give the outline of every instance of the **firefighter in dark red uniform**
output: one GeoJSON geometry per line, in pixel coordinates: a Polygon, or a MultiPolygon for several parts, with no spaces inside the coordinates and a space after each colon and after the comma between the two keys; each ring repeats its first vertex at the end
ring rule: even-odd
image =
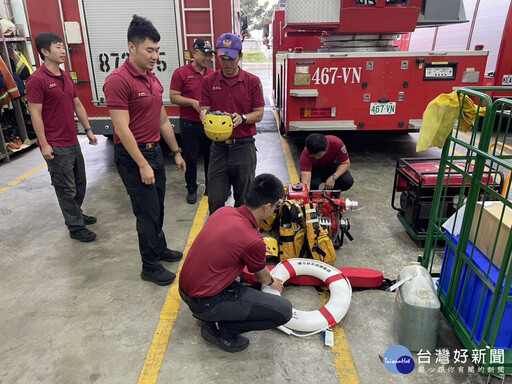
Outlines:
{"type": "Polygon", "coordinates": [[[306,144],[300,158],[300,165],[301,181],[307,185],[310,190],[317,190],[320,184],[325,182],[325,189],[334,189],[344,191],[350,189],[354,181],[349,171],[350,165],[349,155],[342,140],[334,136],[326,136],[319,134],[311,134],[306,139],[306,144]]]}
{"type": "Polygon", "coordinates": [[[208,198],[210,215],[225,204],[232,185],[235,207],[243,205],[248,186],[254,178],[256,166],[256,148],[253,136],[256,135],[256,123],[262,120],[265,105],[261,83],[259,78],[241,69],[238,64],[242,57],[242,43],[239,37],[229,32],[219,37],[217,43],[217,54],[220,60],[221,69],[204,78],[202,84],[201,105],[203,122],[207,111],[219,111],[232,115],[233,123],[233,133],[229,139],[221,142],[214,142],[211,148],[208,176],[208,198]]]}
{"type": "Polygon", "coordinates": [[[37,136],[42,155],[47,163],[51,178],[65,222],[70,232],[70,237],[83,242],[89,242],[95,240],[96,234],[84,226],[97,222],[95,217],[84,215],[81,208],[86,193],[86,175],[84,159],[78,142],[74,117],[75,113],[84,128],[90,144],[97,145],[97,140],[89,124],[86,111],[76,93],[75,85],[70,75],[58,66],[66,60],[66,49],[61,37],[51,32],[45,32],[38,35],[35,40],[38,51],[44,63],[29,77],[26,86],[26,93],[33,126],[37,136]]]}
{"type": "Polygon", "coordinates": [[[207,322],[200,331],[204,339],[229,352],[241,351],[248,346],[249,340],[240,334],[245,332],[275,328],[288,322],[292,315],[292,306],[288,299],[244,286],[236,280],[246,266],[262,284],[266,284],[282,292],[283,284],[279,279],[273,279],[266,265],[266,246],[258,230],[257,220],[268,218],[276,208],[283,194],[283,186],[280,180],[269,174],[261,174],[256,177],[249,186],[244,205],[238,208],[223,207],[210,217],[190,248],[179,277],[181,297],[189,307],[195,317],[207,322]]]}
{"type": "Polygon", "coordinates": [[[184,149],[184,154],[187,165],[187,169],[185,175],[186,187],[188,191],[186,201],[190,204],[196,203],[197,199],[197,160],[201,154],[204,161],[205,183],[205,192],[208,184],[207,179],[210,150],[212,141],[206,136],[200,117],[200,107],[199,102],[201,94],[201,83],[203,78],[214,71],[208,67],[211,63],[215,52],[212,47],[210,41],[203,39],[198,39],[194,42],[193,49],[194,60],[190,63],[174,71],[172,76],[170,88],[170,99],[172,103],[180,106],[181,132],[180,132],[184,149]]]}
{"type": "Polygon", "coordinates": [[[138,16],[134,16],[128,30],[129,59],[106,79],[104,90],[108,109],[114,125],[114,159],[117,169],[131,200],[133,211],[137,219],[137,230],[142,261],[141,278],[159,285],[171,284],[176,275],[163,267],[160,261],[178,261],[183,256],[181,252],[168,249],[163,229],[164,205],[166,178],[162,151],[159,145],[160,136],[164,138],[173,153],[179,172],[183,175],[186,167],[174,134],[173,128],[168,119],[162,100],[163,88],[156,76],[151,72],[158,59],[160,35],[151,22],[138,16]]]}

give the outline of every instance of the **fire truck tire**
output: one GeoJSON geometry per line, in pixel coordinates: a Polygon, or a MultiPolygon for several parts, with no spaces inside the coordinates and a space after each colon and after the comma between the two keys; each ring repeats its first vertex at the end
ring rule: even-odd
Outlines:
{"type": "MultiPolygon", "coordinates": [[[[329,327],[333,327],[343,319],[349,308],[351,300],[352,289],[350,283],[343,273],[331,265],[319,261],[297,258],[292,258],[279,263],[271,272],[272,277],[280,279],[284,282],[295,276],[306,275],[313,276],[321,280],[329,287],[330,293],[330,299],[324,307],[314,311],[301,311],[294,308],[292,317],[290,321],[279,328],[284,332],[290,334],[297,336],[303,336],[298,334],[293,333],[293,331],[308,332],[311,334],[319,333],[329,327]]],[[[267,288],[263,290],[275,294],[280,294],[277,290],[267,288]]]]}

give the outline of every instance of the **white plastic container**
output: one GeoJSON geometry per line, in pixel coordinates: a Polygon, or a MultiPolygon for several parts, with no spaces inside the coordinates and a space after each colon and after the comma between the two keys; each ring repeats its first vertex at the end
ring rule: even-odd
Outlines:
{"type": "Polygon", "coordinates": [[[404,268],[397,277],[397,283],[406,280],[396,291],[394,317],[395,328],[399,343],[405,346],[412,351],[428,350],[432,352],[436,349],[437,343],[440,312],[440,304],[434,284],[430,275],[427,270],[417,263],[404,268]]]}

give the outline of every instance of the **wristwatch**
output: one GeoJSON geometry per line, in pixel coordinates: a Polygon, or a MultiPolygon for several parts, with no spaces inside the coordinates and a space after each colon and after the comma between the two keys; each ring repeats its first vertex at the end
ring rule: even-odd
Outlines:
{"type": "Polygon", "coordinates": [[[274,283],[274,279],[271,275],[271,282],[268,284],[266,285],[270,286],[274,283]]]}
{"type": "Polygon", "coordinates": [[[176,151],[172,151],[173,156],[178,155],[176,154],[182,153],[182,149],[180,148],[179,147],[176,151]]]}
{"type": "Polygon", "coordinates": [[[332,177],[334,181],[336,181],[338,177],[338,176],[335,175],[337,174],[333,174],[332,177]]]}
{"type": "Polygon", "coordinates": [[[91,127],[87,128],[84,129],[85,133],[88,133],[89,131],[93,131],[93,128],[91,127]]]}
{"type": "Polygon", "coordinates": [[[243,124],[245,124],[247,120],[247,116],[244,114],[241,115],[242,123],[243,124]]]}

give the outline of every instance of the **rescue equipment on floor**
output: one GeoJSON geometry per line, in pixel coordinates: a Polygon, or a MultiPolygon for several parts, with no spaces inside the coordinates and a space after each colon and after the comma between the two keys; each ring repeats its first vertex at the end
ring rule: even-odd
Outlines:
{"type": "Polygon", "coordinates": [[[328,230],[331,239],[333,243],[334,248],[337,249],[343,245],[345,235],[351,242],[353,239],[349,232],[350,228],[350,224],[349,220],[343,218],[342,213],[348,210],[352,210],[358,207],[358,202],[345,198],[341,197],[341,190],[315,190],[309,191],[306,184],[300,183],[298,184],[293,184],[285,186],[286,199],[295,201],[302,205],[309,203],[313,203],[317,211],[320,225],[328,230]]]}
{"type": "MultiPolygon", "coordinates": [[[[301,337],[313,335],[321,332],[329,327],[333,327],[339,323],[347,313],[350,305],[352,290],[350,283],[346,277],[341,271],[330,265],[320,261],[303,259],[287,259],[279,264],[271,271],[272,278],[277,278],[285,282],[296,276],[307,275],[315,277],[321,280],[324,284],[328,286],[330,291],[330,299],[324,307],[314,311],[301,311],[294,308],[291,320],[282,326],[277,328],[286,334],[301,337]],[[296,333],[295,331],[307,333],[296,333]]],[[[263,284],[262,291],[270,293],[280,295],[280,292],[263,284]]]]}
{"type": "Polygon", "coordinates": [[[317,212],[314,203],[308,203],[303,206],[306,236],[307,252],[312,259],[322,261],[333,266],[336,259],[336,254],[333,243],[329,237],[329,233],[328,230],[320,225],[317,212]]]}
{"type": "Polygon", "coordinates": [[[279,236],[278,240],[279,250],[279,261],[282,261],[291,258],[305,257],[305,250],[304,246],[305,242],[305,230],[302,206],[294,201],[287,200],[282,203],[279,218],[279,236]]]}
{"type": "Polygon", "coordinates": [[[275,238],[268,236],[264,236],[263,239],[267,248],[266,251],[266,257],[278,257],[278,251],[279,249],[277,240],[275,238]]]}
{"type": "Polygon", "coordinates": [[[215,112],[206,114],[205,118],[204,125],[205,134],[212,140],[218,142],[226,141],[230,138],[233,131],[233,124],[231,115],[223,113],[220,110],[215,112]]]}
{"type": "MultiPolygon", "coordinates": [[[[349,280],[352,287],[358,290],[369,289],[383,289],[383,290],[389,286],[389,280],[384,278],[382,272],[376,270],[364,268],[341,267],[337,269],[349,280]]],[[[286,285],[311,286],[323,286],[325,282],[313,276],[305,275],[297,276],[291,277],[286,283],[286,285]]],[[[246,266],[243,271],[243,282],[249,284],[260,284],[254,273],[248,271],[246,266]]],[[[266,265],[270,272],[275,268],[275,265],[266,265]]]]}
{"type": "Polygon", "coordinates": [[[343,240],[346,235],[351,242],[353,239],[349,232],[350,226],[349,220],[342,217],[342,212],[356,208],[358,203],[349,199],[343,199],[340,195],[340,190],[308,191],[307,185],[299,183],[285,186],[285,192],[286,198],[270,217],[257,223],[259,228],[269,233],[278,232],[279,257],[275,258],[277,262],[292,258],[308,258],[322,261],[332,265],[334,264],[336,257],[335,249],[343,245],[343,240]]]}

